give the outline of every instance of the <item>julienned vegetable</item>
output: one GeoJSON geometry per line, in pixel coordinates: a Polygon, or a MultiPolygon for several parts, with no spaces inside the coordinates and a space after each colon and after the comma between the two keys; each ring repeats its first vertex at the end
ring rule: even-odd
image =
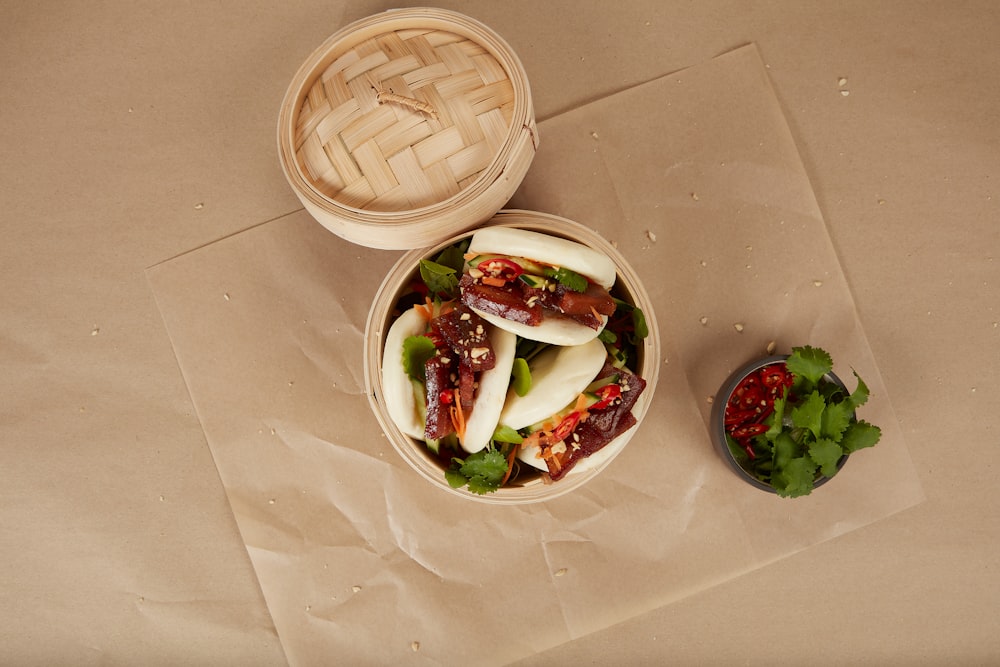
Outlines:
{"type": "MultiPolygon", "coordinates": [[[[397,305],[399,320],[416,320],[409,313],[418,312],[422,324],[408,333],[396,349],[401,358],[401,372],[414,398],[411,409],[386,407],[402,431],[422,441],[441,463],[447,483],[456,488],[466,486],[475,494],[490,493],[507,484],[518,485],[541,475],[546,482],[558,480],[584,459],[595,453],[636,423],[631,411],[646,382],[629,371],[642,340],[648,333],[641,310],[614,296],[599,331],[592,329],[590,345],[566,347],[514,335],[480,319],[463,298],[462,282],[472,273],[480,283],[503,289],[513,284],[538,279],[552,292],[554,285],[583,294],[590,290],[588,279],[570,269],[540,264],[523,258],[470,252],[466,241],[420,262],[418,274],[397,305]],[[485,445],[477,445],[468,434],[470,421],[510,406],[512,400],[519,405],[512,412],[523,412],[524,404],[542,408],[545,414],[528,424],[511,415],[514,428],[495,416],[485,445]],[[549,368],[554,352],[572,350],[578,359],[587,347],[591,361],[549,368]],[[503,360],[504,350],[494,351],[490,341],[502,341],[511,336],[511,360],[503,360]],[[484,376],[491,372],[495,376],[490,406],[484,405],[484,376]],[[567,381],[556,392],[547,373],[567,381]],[[405,429],[402,424],[414,421],[419,425],[405,429]],[[494,356],[501,360],[498,369],[492,364],[494,356]],[[418,413],[415,420],[406,411],[418,413]]],[[[388,378],[386,369],[394,366],[389,341],[396,323],[392,324],[383,361],[383,384],[397,386],[400,381],[388,378]]]]}
{"type": "Polygon", "coordinates": [[[863,448],[874,446],[880,439],[881,429],[856,417],[856,409],[868,402],[869,389],[856,372],[857,388],[850,393],[831,377],[833,363],[829,353],[819,348],[804,346],[795,348],[784,362],[775,362],[747,375],[734,389],[725,406],[724,426],[727,443],[732,456],[746,472],[773,488],[781,497],[795,497],[810,494],[818,478],[835,476],[844,457],[863,448]]]}

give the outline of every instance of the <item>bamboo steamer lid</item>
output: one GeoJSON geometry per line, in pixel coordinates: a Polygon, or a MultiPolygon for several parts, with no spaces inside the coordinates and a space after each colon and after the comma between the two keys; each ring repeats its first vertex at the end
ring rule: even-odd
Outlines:
{"type": "Polygon", "coordinates": [[[384,12],[352,23],[328,38],[299,68],[287,90],[278,117],[279,158],[287,180],[307,211],[329,230],[351,242],[380,249],[407,249],[425,246],[489,220],[510,199],[526,174],[537,148],[537,135],[530,91],[524,69],[507,43],[483,24],[455,12],[431,8],[412,8],[384,12]]]}

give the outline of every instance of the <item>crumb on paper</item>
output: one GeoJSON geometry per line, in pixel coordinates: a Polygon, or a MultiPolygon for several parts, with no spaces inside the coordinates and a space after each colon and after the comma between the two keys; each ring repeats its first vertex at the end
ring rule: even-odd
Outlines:
{"type": "Polygon", "coordinates": [[[554,574],[554,576],[559,577],[564,576],[568,571],[568,569],[564,567],[557,570],[554,574]]]}
{"type": "Polygon", "coordinates": [[[742,333],[743,332],[745,327],[742,323],[734,323],[733,327],[738,333],[742,333]]]}
{"type": "Polygon", "coordinates": [[[841,87],[847,86],[848,80],[846,77],[840,77],[838,80],[838,85],[841,87]]]}
{"type": "Polygon", "coordinates": [[[697,193],[695,192],[691,192],[690,195],[693,201],[699,201],[699,197],[697,193]]]}
{"type": "Polygon", "coordinates": [[[231,300],[230,294],[227,292],[223,294],[223,296],[224,300],[229,301],[231,300]]]}
{"type": "Polygon", "coordinates": [[[651,230],[647,230],[646,233],[647,238],[652,242],[656,243],[656,237],[655,233],[651,230]]]}
{"type": "Polygon", "coordinates": [[[813,280],[813,285],[816,287],[821,287],[823,284],[823,282],[824,281],[816,279],[818,280],[813,280]]]}
{"type": "Polygon", "coordinates": [[[708,319],[706,316],[702,316],[699,321],[703,326],[708,324],[708,319]]]}
{"type": "Polygon", "coordinates": [[[850,91],[846,90],[841,90],[840,92],[841,96],[845,97],[850,95],[850,91]]]}
{"type": "Polygon", "coordinates": [[[707,262],[705,260],[701,260],[700,263],[700,264],[702,267],[706,267],[707,266],[707,262]]]}
{"type": "MultiPolygon", "coordinates": [[[[663,362],[665,365],[669,363],[669,359],[666,357],[664,357],[663,362]]],[[[996,326],[996,323],[994,323],[994,326],[996,326]]]]}
{"type": "Polygon", "coordinates": [[[412,641],[410,645],[411,651],[415,652],[419,651],[420,647],[420,642],[418,641],[412,641]]]}
{"type": "Polygon", "coordinates": [[[595,140],[599,140],[599,136],[597,132],[596,131],[592,131],[591,133],[591,137],[595,140]]]}
{"type": "Polygon", "coordinates": [[[203,202],[199,202],[194,205],[194,207],[196,210],[200,210],[204,208],[204,204],[203,202]]]}
{"type": "Polygon", "coordinates": [[[161,494],[158,498],[159,502],[165,502],[165,496],[161,494]]]}
{"type": "Polygon", "coordinates": [[[710,404],[714,403],[714,397],[710,395],[706,397],[706,402],[710,404]]]}
{"type": "Polygon", "coordinates": [[[90,335],[92,336],[96,336],[100,333],[100,329],[98,325],[94,325],[91,331],[90,335]]]}
{"type": "Polygon", "coordinates": [[[744,248],[749,252],[753,250],[753,249],[752,245],[748,245],[744,248]]]}
{"type": "Polygon", "coordinates": [[[352,592],[357,593],[361,591],[363,588],[359,585],[353,585],[352,588],[352,592]]]}
{"type": "Polygon", "coordinates": [[[884,205],[886,202],[886,200],[882,198],[878,198],[877,201],[878,205],[884,205]]]}
{"type": "Polygon", "coordinates": [[[775,354],[774,353],[776,349],[776,341],[772,340],[767,344],[766,349],[766,353],[769,355],[775,354]]]}
{"type": "Polygon", "coordinates": [[[270,505],[274,505],[276,504],[276,500],[275,498],[271,498],[268,500],[268,504],[270,505]]]}

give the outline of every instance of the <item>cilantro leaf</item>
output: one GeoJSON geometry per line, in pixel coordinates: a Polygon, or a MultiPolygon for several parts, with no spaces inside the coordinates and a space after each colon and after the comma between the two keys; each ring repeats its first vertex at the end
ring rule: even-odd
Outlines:
{"type": "Polygon", "coordinates": [[[772,484],[780,497],[796,497],[810,494],[814,487],[814,482],[817,465],[809,456],[803,456],[789,460],[785,466],[772,477],[772,484]]]}
{"type": "Polygon", "coordinates": [[[445,472],[445,478],[451,488],[460,488],[464,486],[468,483],[468,479],[457,470],[455,466],[448,468],[445,472]]]}
{"type": "Polygon", "coordinates": [[[773,443],[778,435],[782,432],[786,399],[783,395],[775,398],[773,405],[774,407],[772,414],[764,421],[771,426],[764,434],[767,439],[773,443]]]}
{"type": "Polygon", "coordinates": [[[808,429],[816,438],[820,437],[822,426],[822,418],[826,403],[818,391],[813,391],[802,403],[794,408],[791,413],[791,419],[794,426],[799,428],[808,429]]]}
{"type": "Polygon", "coordinates": [[[833,364],[831,356],[824,349],[808,346],[792,347],[792,352],[785,363],[788,370],[814,384],[818,383],[823,376],[832,371],[833,364]]]}
{"type": "Polygon", "coordinates": [[[468,480],[469,490],[480,495],[497,490],[507,471],[507,461],[500,452],[490,449],[485,449],[468,456],[459,467],[458,472],[468,480]]]}
{"type": "Polygon", "coordinates": [[[419,271],[422,279],[432,294],[444,294],[451,298],[458,297],[458,282],[457,271],[453,268],[430,260],[422,259],[419,263],[419,271]]]}
{"type": "Polygon", "coordinates": [[[798,445],[789,433],[783,432],[774,440],[774,469],[779,470],[783,468],[798,455],[798,445]]]}
{"type": "Polygon", "coordinates": [[[867,401],[869,397],[869,389],[857,372],[853,371],[858,383],[857,387],[853,393],[851,394],[849,399],[851,403],[855,408],[864,405],[867,401]]]}
{"type": "Polygon", "coordinates": [[[432,340],[424,335],[413,335],[405,338],[403,342],[402,361],[404,370],[411,379],[424,382],[426,378],[425,369],[425,362],[435,355],[436,349],[432,340]]]}
{"type": "Polygon", "coordinates": [[[588,282],[584,276],[569,269],[562,267],[557,268],[550,268],[545,270],[546,277],[553,278],[568,289],[578,292],[584,292],[587,290],[588,282]]]}
{"type": "Polygon", "coordinates": [[[828,403],[822,415],[821,425],[821,436],[832,439],[835,441],[839,440],[844,431],[848,426],[851,421],[853,414],[852,406],[849,401],[845,401],[838,403],[828,403]]]}
{"type": "Polygon", "coordinates": [[[838,471],[837,464],[844,453],[841,446],[831,439],[821,438],[814,442],[809,447],[809,457],[817,464],[818,464],[823,475],[827,477],[833,477],[838,471]]]}
{"type": "Polygon", "coordinates": [[[881,429],[877,426],[871,424],[863,420],[859,420],[849,425],[845,431],[841,441],[841,445],[846,453],[851,453],[861,449],[874,446],[880,440],[881,434],[881,429]]]}

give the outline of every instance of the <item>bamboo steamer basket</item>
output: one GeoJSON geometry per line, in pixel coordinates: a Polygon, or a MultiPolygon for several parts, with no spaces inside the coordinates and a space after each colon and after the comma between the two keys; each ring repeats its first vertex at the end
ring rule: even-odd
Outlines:
{"type": "Polygon", "coordinates": [[[405,289],[416,276],[420,259],[436,257],[441,250],[472,235],[473,231],[456,234],[431,246],[406,252],[392,268],[377,291],[367,319],[365,337],[364,380],[371,408],[395,450],[423,478],[448,493],[488,504],[523,504],[547,501],[578,489],[603,471],[620,453],[638,431],[651,402],[657,383],[661,355],[659,333],[650,299],[638,276],[618,250],[597,233],[582,224],[549,214],[529,211],[504,210],[498,213],[483,225],[510,226],[562,237],[587,245],[608,255],[617,267],[617,279],[613,293],[643,310],[650,333],[639,347],[633,371],[645,379],[647,386],[633,410],[637,423],[607,446],[610,456],[585,470],[573,470],[558,482],[544,483],[539,475],[520,486],[504,487],[489,495],[476,495],[465,488],[454,489],[446,481],[442,464],[435,460],[423,443],[404,434],[389,416],[385,408],[382,379],[382,360],[385,337],[395,316],[393,309],[405,289]]]}
{"type": "Polygon", "coordinates": [[[455,12],[432,8],[411,8],[384,12],[352,23],[331,36],[311,54],[294,75],[281,104],[278,122],[279,159],[285,176],[307,211],[330,231],[351,242],[380,249],[406,249],[422,247],[484,222],[506,204],[522,181],[534,156],[538,142],[531,96],[526,74],[515,53],[501,37],[479,22],[455,12]]]}

